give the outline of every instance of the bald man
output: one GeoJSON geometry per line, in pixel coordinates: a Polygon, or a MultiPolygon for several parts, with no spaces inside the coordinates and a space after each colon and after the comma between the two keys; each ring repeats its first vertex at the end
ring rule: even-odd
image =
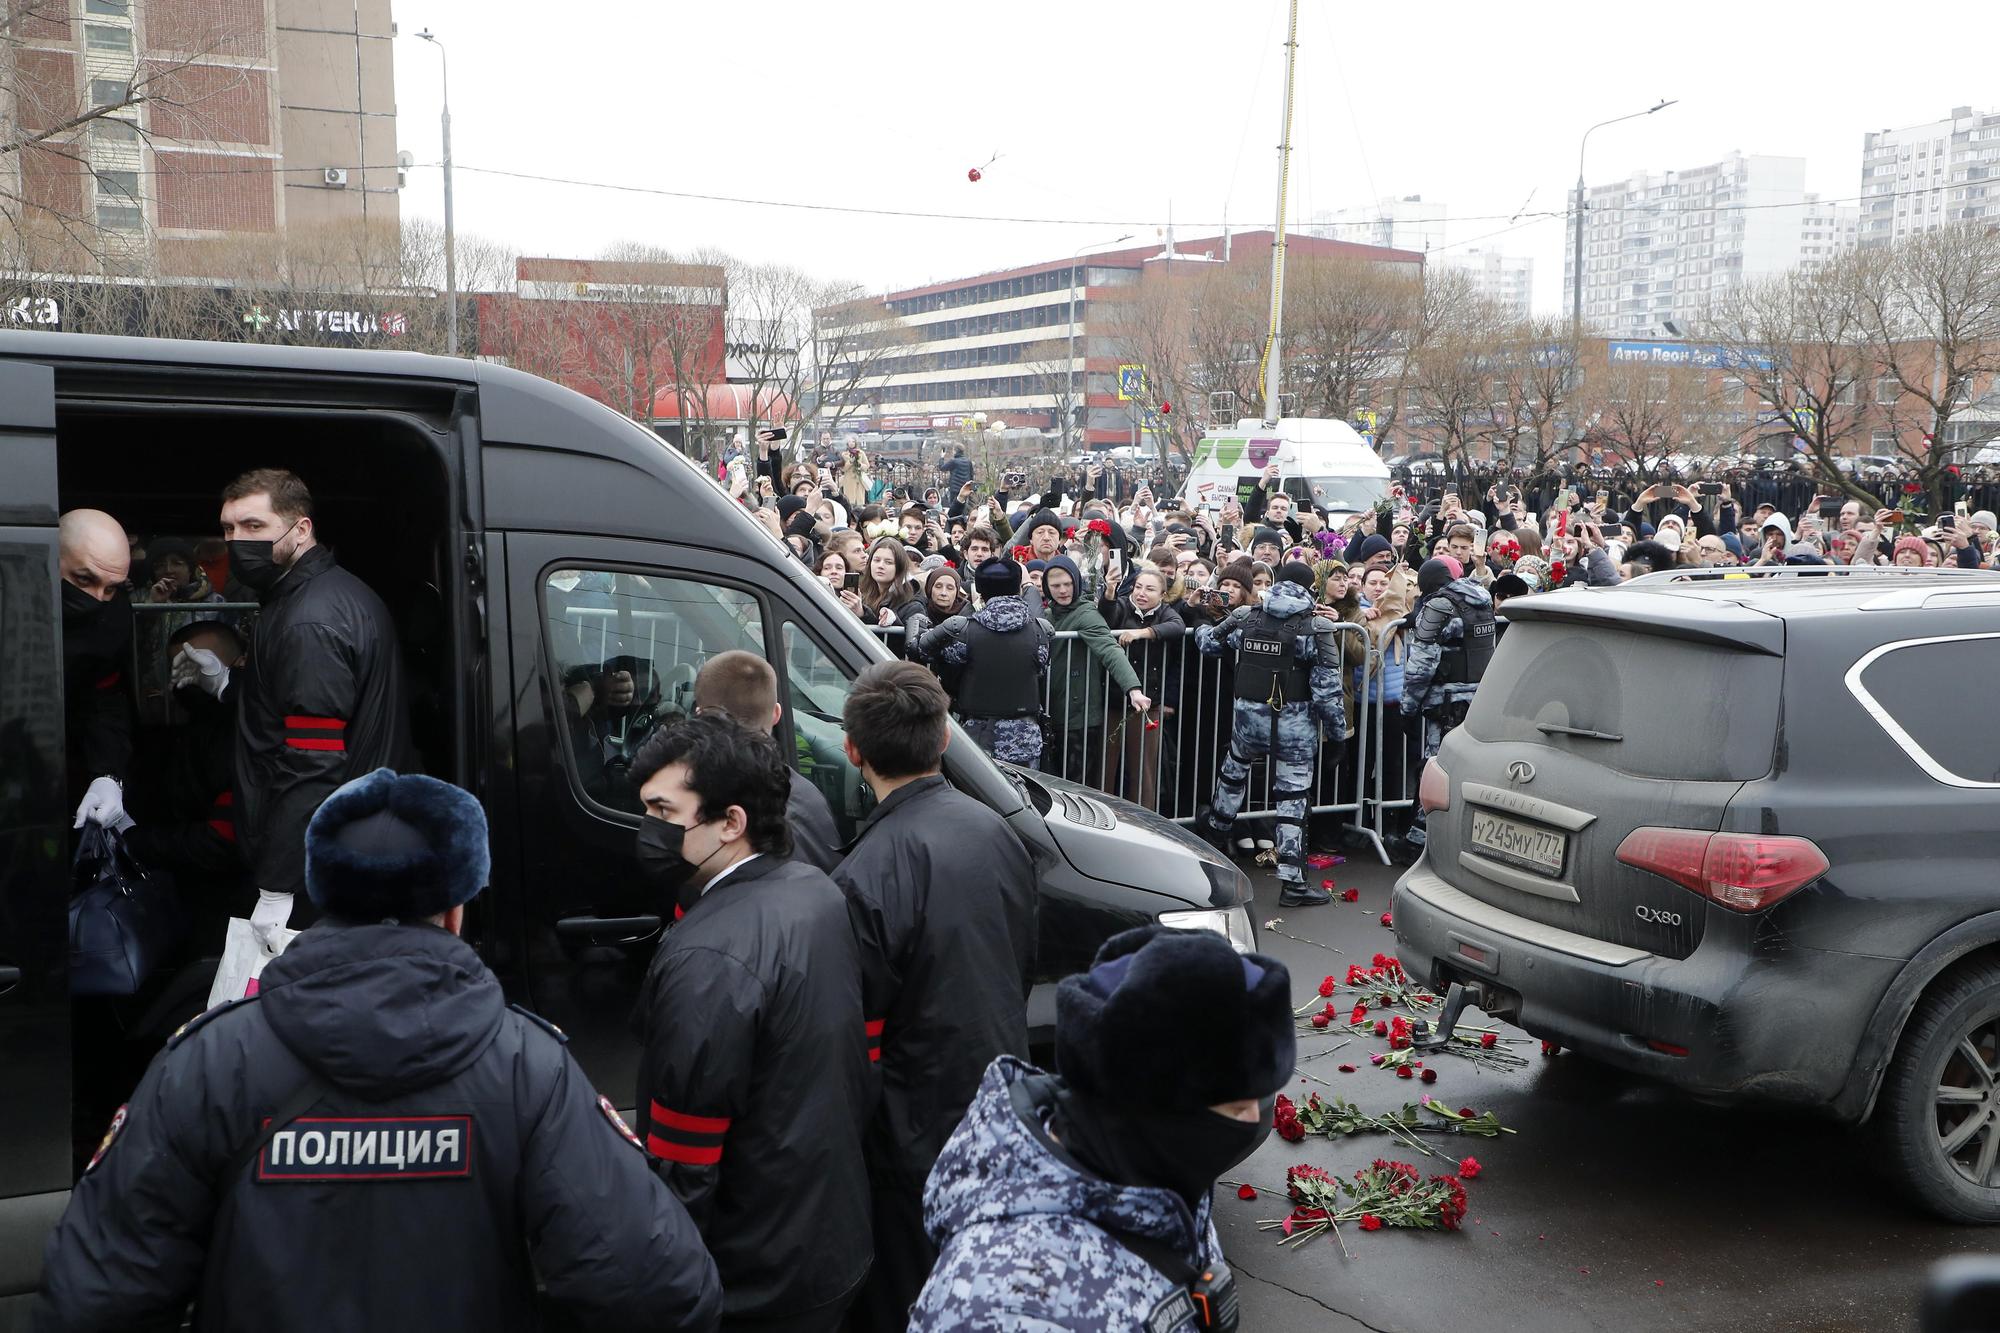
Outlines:
{"type": "Polygon", "coordinates": [[[124,811],[122,786],[132,754],[132,690],[127,676],[132,660],[133,616],[125,587],[130,565],[130,546],[123,526],[109,514],[93,509],[74,509],[60,516],[59,561],[65,680],[65,726],[72,793],[88,777],[73,825],[80,829],[86,819],[123,829],[132,823],[124,811]]]}

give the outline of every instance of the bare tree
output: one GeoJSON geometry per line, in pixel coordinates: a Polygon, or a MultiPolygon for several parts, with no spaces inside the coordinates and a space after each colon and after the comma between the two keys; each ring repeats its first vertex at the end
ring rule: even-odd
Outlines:
{"type": "Polygon", "coordinates": [[[1069,438],[1073,424],[1080,425],[1077,410],[1083,400],[1082,376],[1074,370],[1068,338],[1053,338],[1036,342],[1023,351],[1022,368],[1034,382],[1039,393],[1049,399],[1052,405],[1052,418],[1060,440],[1069,438]]]}
{"type": "MultiPolygon", "coordinates": [[[[267,113],[265,74],[252,66],[265,50],[261,12],[254,20],[227,7],[130,1],[127,23],[92,21],[96,31],[125,39],[125,51],[93,49],[84,71],[73,41],[81,17],[71,15],[71,0],[0,0],[0,271],[138,273],[147,268],[141,210],[165,165],[140,147],[251,141],[267,113]],[[144,51],[133,46],[140,32],[148,39],[144,51]]],[[[243,170],[276,173],[270,164],[246,158],[243,170]]]]}
{"type": "Polygon", "coordinates": [[[1395,361],[1422,314],[1423,284],[1413,265],[1391,265],[1345,256],[1311,256],[1288,269],[1286,300],[1288,365],[1296,366],[1296,387],[1304,414],[1347,420],[1368,401],[1369,389],[1395,361]]]}
{"type": "Polygon", "coordinates": [[[1405,392],[1414,397],[1422,416],[1421,428],[1447,464],[1471,462],[1474,445],[1510,429],[1496,389],[1505,347],[1506,323],[1497,306],[1478,295],[1468,272],[1451,268],[1427,276],[1423,317],[1407,359],[1405,392]]]}
{"type": "Polygon", "coordinates": [[[1577,383],[1574,344],[1569,340],[1567,323],[1555,317],[1542,317],[1512,323],[1500,331],[1494,376],[1498,409],[1511,442],[1510,454],[1515,464],[1535,473],[1548,472],[1571,443],[1562,426],[1573,418],[1573,400],[1577,383]]]}
{"type": "Polygon", "coordinates": [[[1641,470],[1654,468],[1673,452],[1712,453],[1715,447],[1714,425],[1716,402],[1709,370],[1698,366],[1621,363],[1611,365],[1584,385],[1576,406],[1583,425],[1583,442],[1641,470]]]}
{"type": "Polygon", "coordinates": [[[802,399],[811,406],[806,422],[831,433],[881,399],[882,388],[878,381],[915,340],[914,330],[882,301],[860,295],[857,284],[830,283],[821,287],[811,301],[802,379],[802,399]]]}
{"type": "Polygon", "coordinates": [[[1850,256],[1820,267],[1795,269],[1779,276],[1729,289],[1713,302],[1700,326],[1700,335],[1721,349],[1730,388],[1738,384],[1754,391],[1765,406],[1756,427],[1773,424],[1806,443],[1824,485],[1835,486],[1872,503],[1874,497],[1850,483],[1836,464],[1843,443],[1865,429],[1869,409],[1863,394],[1872,375],[1872,357],[1866,344],[1859,278],[1866,261],[1850,256]]]}
{"type": "Polygon", "coordinates": [[[1882,405],[1904,461],[1916,471],[1918,482],[1933,499],[1943,493],[1944,470],[1958,454],[2000,435],[2000,392],[1994,381],[2000,373],[2000,233],[1984,223],[1965,223],[1918,233],[1885,252],[1870,254],[1858,267],[1860,323],[1892,401],[1882,405]]]}
{"type": "Polygon", "coordinates": [[[735,378],[750,391],[748,430],[751,440],[766,412],[786,412],[788,420],[796,416],[802,375],[801,360],[815,283],[805,272],[788,266],[747,264],[731,261],[728,268],[728,346],[736,366],[735,378]]]}

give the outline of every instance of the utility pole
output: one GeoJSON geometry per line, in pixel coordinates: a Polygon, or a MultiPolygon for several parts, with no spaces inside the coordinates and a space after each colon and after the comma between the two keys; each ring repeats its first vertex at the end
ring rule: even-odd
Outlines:
{"type": "Polygon", "coordinates": [[[1584,229],[1585,201],[1584,154],[1590,134],[1596,129],[1627,120],[1651,115],[1676,103],[1677,99],[1663,99],[1650,108],[1597,123],[1585,131],[1579,146],[1579,167],[1573,203],[1572,328],[1573,361],[1580,367],[1580,351],[1584,278],[1584,229]]]}
{"type": "Polygon", "coordinates": [[[1273,244],[1272,297],[1263,371],[1264,408],[1263,423],[1267,429],[1276,427],[1281,411],[1281,340],[1286,242],[1287,192],[1297,53],[1298,0],[1291,0],[1286,48],[1286,73],[1282,105],[1275,231],[1273,244]]]}
{"type": "Polygon", "coordinates": [[[450,114],[448,96],[448,61],[444,45],[436,35],[426,28],[415,35],[435,45],[441,56],[443,198],[447,309],[447,353],[453,356],[459,355],[459,315],[455,265],[455,235],[453,209],[453,187],[450,114]]]}

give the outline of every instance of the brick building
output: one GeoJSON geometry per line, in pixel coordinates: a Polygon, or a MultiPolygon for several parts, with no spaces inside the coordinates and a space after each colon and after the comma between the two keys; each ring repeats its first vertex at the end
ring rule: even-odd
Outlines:
{"type": "MultiPolygon", "coordinates": [[[[393,237],[400,222],[390,0],[12,0],[20,15],[8,90],[17,93],[12,126],[0,119],[0,131],[28,137],[75,119],[92,108],[137,101],[16,154],[14,186],[30,206],[23,225],[30,239],[93,230],[93,247],[115,264],[146,255],[155,271],[171,275],[217,272],[230,239],[360,224],[393,237]]],[[[73,266],[73,255],[59,251],[44,267],[73,266]]]]}

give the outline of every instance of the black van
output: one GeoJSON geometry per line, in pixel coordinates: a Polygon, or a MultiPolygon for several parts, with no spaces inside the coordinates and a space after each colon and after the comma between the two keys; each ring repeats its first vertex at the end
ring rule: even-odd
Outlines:
{"type": "MultiPolygon", "coordinates": [[[[777,668],[788,707],[781,735],[850,835],[870,797],[843,755],[840,719],[848,681],[887,651],[690,462],[642,427],[569,390],[503,367],[415,355],[6,332],[0,335],[0,1327],[37,1279],[42,1238],[64,1204],[72,1173],[70,1008],[65,977],[71,805],[66,800],[57,562],[57,515],[75,506],[106,509],[135,534],[214,534],[222,486],[252,466],[290,467],[314,490],[320,537],[385,599],[399,626],[410,684],[412,726],[426,769],[478,794],[492,823],[493,880],[465,929],[515,998],[563,1027],[594,1083],[621,1102],[635,1085],[636,1048],[626,1026],[638,983],[662,929],[661,906],[631,869],[637,798],[617,771],[651,724],[687,710],[694,673],[710,654],[734,648],[760,652],[777,668]],[[566,692],[611,667],[630,675],[611,724],[579,730],[566,692]]],[[[944,759],[948,780],[1006,818],[1034,859],[1040,887],[1040,940],[1029,1021],[1047,1030],[1055,979],[1082,966],[1108,934],[1148,921],[1223,933],[1241,950],[1253,944],[1248,879],[1178,827],[1134,807],[992,761],[958,733],[944,759]]],[[[196,964],[192,1004],[206,997],[196,964]]]]}

